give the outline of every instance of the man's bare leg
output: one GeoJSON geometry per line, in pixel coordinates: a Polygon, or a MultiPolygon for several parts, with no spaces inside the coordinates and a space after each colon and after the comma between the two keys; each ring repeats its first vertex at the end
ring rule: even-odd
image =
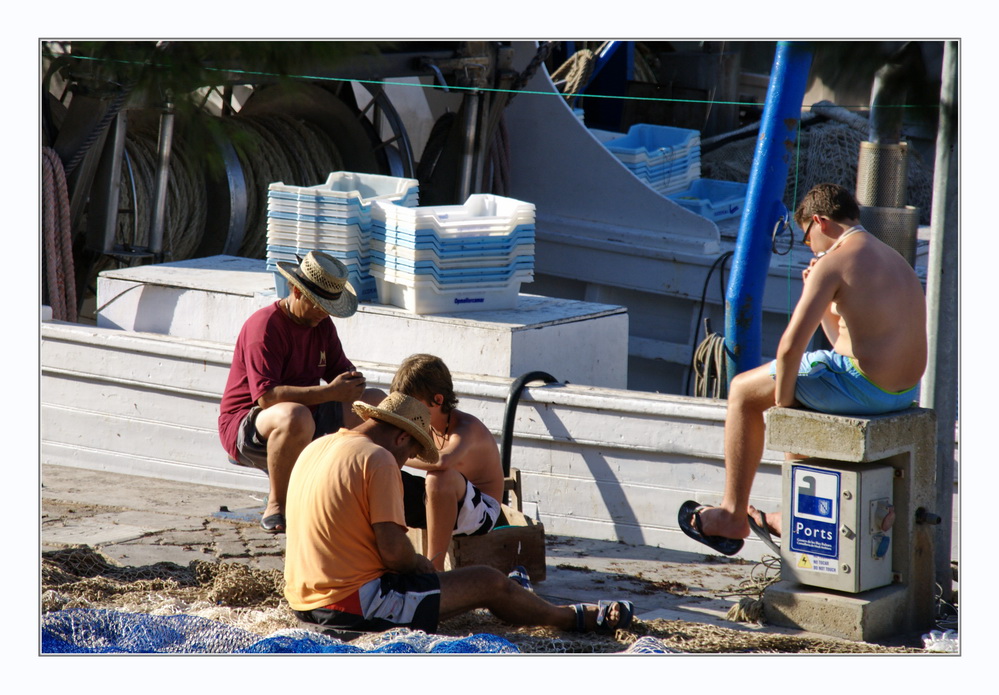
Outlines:
{"type": "Polygon", "coordinates": [[[263,518],[284,512],[285,503],[290,475],[300,453],[312,440],[315,430],[315,422],[309,407],[300,404],[282,401],[259,412],[256,421],[256,427],[261,437],[267,440],[267,456],[269,487],[268,503],[263,513],[263,518]]]}
{"type": "Polygon", "coordinates": [[[700,514],[703,532],[707,535],[720,536],[730,538],[745,538],[751,533],[747,518],[751,488],[764,448],[765,423],[764,412],[775,404],[775,382],[769,374],[769,364],[764,365],[740,374],[733,379],[729,395],[725,426],[724,445],[726,476],[723,498],[720,506],[706,510],[700,514]]]}
{"type": "MultiPolygon", "coordinates": [[[[549,626],[564,630],[574,630],[576,626],[576,615],[572,606],[559,606],[549,603],[532,592],[525,589],[494,568],[481,566],[463,568],[439,574],[441,584],[440,613],[442,621],[477,608],[485,608],[498,618],[511,625],[549,626]]],[[[594,605],[586,607],[584,622],[586,628],[591,630],[595,627],[598,608],[594,605]]],[[[620,617],[617,607],[613,607],[606,618],[611,625],[616,625],[620,617]]]]}
{"type": "Polygon", "coordinates": [[[426,478],[426,510],[428,545],[427,554],[437,571],[443,571],[447,550],[450,545],[458,512],[458,504],[465,496],[467,483],[464,477],[455,469],[436,472],[428,472],[426,478]]]}

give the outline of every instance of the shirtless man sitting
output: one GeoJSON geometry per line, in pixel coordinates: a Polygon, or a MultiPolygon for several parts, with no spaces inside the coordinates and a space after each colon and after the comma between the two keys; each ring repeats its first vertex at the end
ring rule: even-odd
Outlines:
{"type": "Polygon", "coordinates": [[[353,430],[343,429],[307,444],[291,472],[287,498],[288,537],[285,556],[285,597],[300,621],[324,631],[382,631],[399,627],[435,634],[441,621],[484,607],[496,617],[512,625],[550,626],[562,630],[611,634],[630,626],[636,608],[629,600],[611,600],[590,604],[555,605],[547,601],[491,566],[467,566],[447,572],[436,572],[427,557],[416,553],[406,534],[401,467],[416,457],[430,464],[439,457],[431,435],[428,409],[415,399],[393,392],[376,407],[357,401],[353,411],[364,421],[353,430]]]}
{"type": "Polygon", "coordinates": [[[721,506],[708,508],[690,500],[681,507],[677,520],[685,534],[727,556],[739,552],[753,525],[760,536],[780,535],[780,514],[765,514],[749,505],[750,489],[764,449],[764,412],[772,406],[787,407],[801,406],[821,412],[849,415],[875,415],[904,409],[919,401],[919,385],[927,362],[926,313],[924,293],[916,274],[901,255],[863,229],[859,223],[859,207],[851,192],[835,184],[819,184],[807,193],[795,213],[795,223],[804,230],[804,241],[816,255],[803,272],[803,291],[779,344],[776,361],[739,374],[733,379],[728,400],[724,444],[726,479],[721,506]],[[805,353],[808,344],[820,324],[833,349],[805,353]]]}
{"type": "Polygon", "coordinates": [[[440,455],[437,462],[431,464],[414,457],[406,465],[426,472],[426,478],[403,471],[407,524],[412,528],[426,528],[428,535],[427,553],[437,571],[444,570],[446,552],[453,536],[485,534],[494,527],[499,516],[504,484],[504,476],[498,447],[492,433],[477,417],[458,409],[450,372],[440,357],[416,353],[403,362],[393,379],[390,390],[411,396],[428,407],[431,414],[431,427],[440,455]]]}

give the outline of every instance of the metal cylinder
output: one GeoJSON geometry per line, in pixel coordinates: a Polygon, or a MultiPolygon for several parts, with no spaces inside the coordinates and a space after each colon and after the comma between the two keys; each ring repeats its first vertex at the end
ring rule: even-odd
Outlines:
{"type": "Polygon", "coordinates": [[[747,189],[746,199],[733,257],[732,270],[725,298],[725,340],[728,383],[738,374],[762,364],[762,331],[763,297],[772,251],[770,231],[785,212],[783,199],[790,161],[789,153],[794,153],[797,142],[802,103],[812,60],[812,51],[808,43],[778,42],[747,189]]]}
{"type": "Polygon", "coordinates": [[[858,162],[856,198],[861,206],[903,208],[907,201],[908,144],[904,142],[892,144],[883,144],[861,141],[858,162]]]}
{"type": "Polygon", "coordinates": [[[877,207],[860,205],[860,221],[865,229],[886,244],[898,251],[911,266],[915,267],[917,237],[919,217],[919,208],[913,206],[897,207],[877,207]]]}

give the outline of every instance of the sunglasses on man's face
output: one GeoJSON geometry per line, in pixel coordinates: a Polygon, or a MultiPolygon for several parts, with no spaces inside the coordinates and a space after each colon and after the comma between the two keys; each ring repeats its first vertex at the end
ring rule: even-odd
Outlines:
{"type": "Polygon", "coordinates": [[[803,240],[804,245],[811,247],[810,236],[810,232],[815,220],[812,218],[804,231],[803,240]]]}

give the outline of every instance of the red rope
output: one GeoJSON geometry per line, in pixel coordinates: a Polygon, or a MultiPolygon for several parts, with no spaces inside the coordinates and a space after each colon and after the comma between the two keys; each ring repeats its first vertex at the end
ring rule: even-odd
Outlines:
{"type": "Polygon", "coordinates": [[[58,155],[53,149],[46,147],[42,150],[43,179],[42,184],[43,203],[42,212],[43,240],[49,298],[55,319],[73,322],[77,321],[77,305],[73,261],[69,198],[64,168],[58,155]]]}

